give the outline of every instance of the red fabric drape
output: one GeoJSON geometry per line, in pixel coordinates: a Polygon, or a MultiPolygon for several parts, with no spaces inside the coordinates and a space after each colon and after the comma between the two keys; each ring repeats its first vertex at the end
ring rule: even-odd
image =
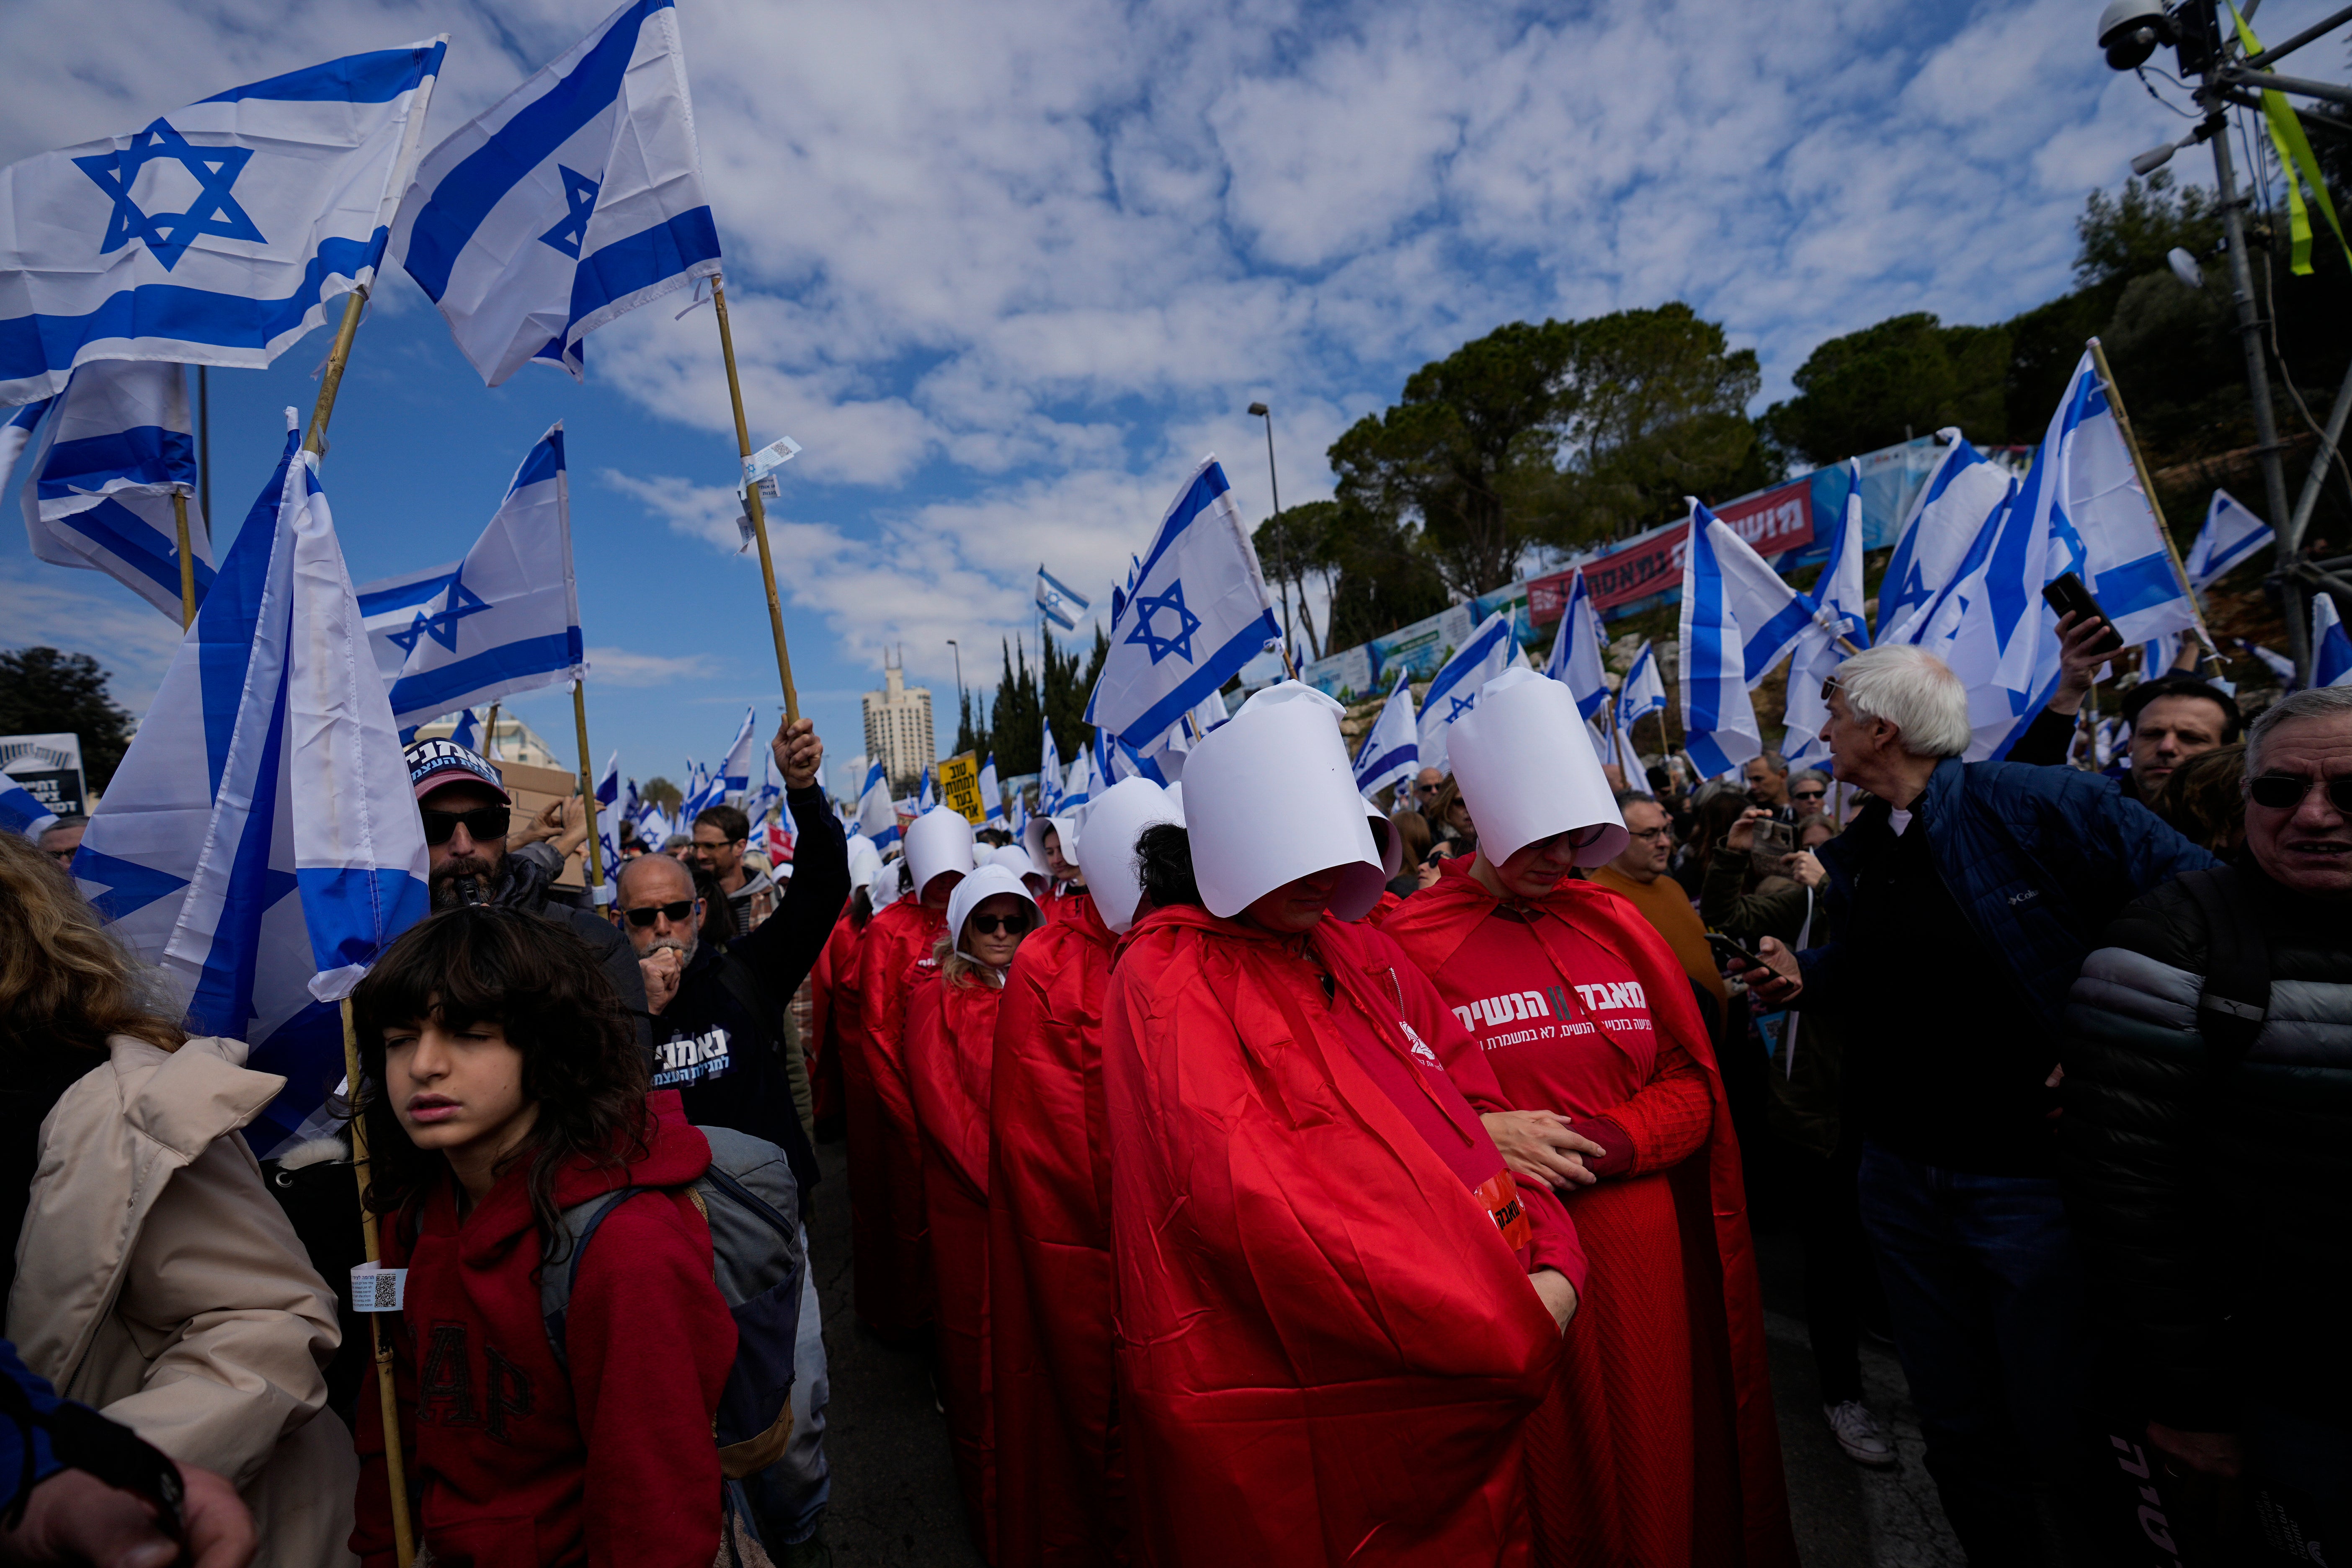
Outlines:
{"type": "Polygon", "coordinates": [[[855,984],[856,957],[863,931],[845,909],[829,935],[811,974],[811,1016],[806,1049],[814,1114],[821,1121],[829,1121],[845,1111],[842,1068],[843,1042],[856,1018],[855,984]]]}
{"type": "MultiPolygon", "coordinates": [[[[1619,1123],[1636,1145],[1636,1171],[1570,1197],[1592,1263],[1592,1291],[1570,1329],[1559,1394],[1531,1425],[1530,1462],[1541,1560],[1556,1563],[1650,1563],[1644,1545],[1680,1541],[1694,1561],[1761,1567],[1795,1563],[1738,1146],[1712,1049],[1679,960],[1635,906],[1593,884],[1569,879],[1538,902],[1516,904],[1555,970],[1571,985],[1629,972],[1638,979],[1658,1039],[1639,1093],[1615,1105],[1588,1108],[1619,1123]],[[1701,1157],[1682,1157],[1663,1184],[1642,1178],[1641,1152],[1687,1146],[1684,1079],[1693,1063],[1703,1073],[1710,1115],[1701,1157]],[[1677,1498],[1696,1495],[1696,1517],[1650,1518],[1660,1503],[1634,1478],[1693,1461],[1677,1498]],[[1580,941],[1607,954],[1606,973],[1578,975],[1580,941]],[[1675,1444],[1673,1454],[1615,1453],[1610,1446],[1643,1442],[1675,1444]],[[1679,1273],[1688,1287],[1669,1300],[1652,1287],[1679,1273]],[[1643,1401],[1679,1402],[1675,1410],[1632,1411],[1643,1401]]],[[[1383,928],[1438,984],[1449,1005],[1472,1006],[1483,995],[1454,992],[1479,966],[1466,952],[1499,903],[1469,876],[1451,871],[1390,916],[1383,928]]],[[[1518,1103],[1534,1109],[1587,1110],[1528,1089],[1542,1063],[1520,1047],[1478,1053],[1518,1103]]],[[[1591,1093],[1611,1062],[1561,1063],[1560,1091],[1591,1093]]]]}
{"type": "Polygon", "coordinates": [[[1112,1178],[1121,1433],[1129,1455],[1132,1556],[1151,1564],[1525,1563],[1530,1550],[1524,1494],[1523,1422],[1554,1381],[1559,1336],[1512,1250],[1454,1173],[1362,1068],[1330,1020],[1331,1008],[1356,1006],[1390,1048],[1405,1054],[1404,1026],[1433,1043],[1463,1032],[1426,982],[1380,931],[1328,920],[1316,929],[1313,955],[1192,907],[1150,913],[1121,946],[1105,1003],[1104,1075],[1112,1178]],[[1374,977],[1397,988],[1394,1008],[1372,996],[1374,977]],[[1339,999],[1327,1003],[1318,968],[1334,977],[1339,999]]]}
{"type": "Polygon", "coordinates": [[[906,991],[909,969],[930,953],[945,925],[945,914],[904,898],[873,917],[860,942],[856,981],[857,1017],[854,1047],[844,1057],[848,1118],[856,1306],[859,1316],[886,1339],[905,1339],[928,1323],[931,1300],[922,1178],[922,1150],[902,1052],[906,991]]]}

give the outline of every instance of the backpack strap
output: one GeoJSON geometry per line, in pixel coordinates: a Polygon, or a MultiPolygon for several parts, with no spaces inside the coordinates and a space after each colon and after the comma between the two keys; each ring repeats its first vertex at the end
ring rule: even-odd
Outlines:
{"type": "Polygon", "coordinates": [[[543,1323],[555,1361],[568,1378],[569,1367],[565,1339],[565,1319],[583,1258],[592,1238],[604,1223],[622,1204],[638,1194],[668,1190],[651,1186],[630,1186],[614,1191],[562,1211],[559,1218],[572,1243],[569,1259],[560,1267],[542,1266],[540,1272],[543,1323]]]}
{"type": "Polygon", "coordinates": [[[2226,865],[2186,873],[2178,880],[2198,907],[2208,932],[2206,974],[2198,1005],[2199,1029],[2210,1047],[2223,1062],[2233,1063],[2242,1058],[2264,1026],[2271,994],[2269,942],[2240,874],[2226,865]]]}

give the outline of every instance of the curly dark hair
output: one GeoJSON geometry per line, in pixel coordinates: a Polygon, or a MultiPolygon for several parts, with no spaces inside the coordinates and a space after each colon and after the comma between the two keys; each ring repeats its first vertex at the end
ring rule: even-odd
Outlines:
{"type": "Polygon", "coordinates": [[[1194,878],[1186,827],[1160,822],[1143,828],[1136,844],[1138,873],[1143,894],[1155,908],[1203,903],[1194,878]]]}
{"type": "Polygon", "coordinates": [[[615,1167],[648,1154],[647,1064],[620,997],[588,943],[562,926],[520,910],[473,905],[432,915],[398,938],[352,994],[353,1019],[362,1067],[362,1103],[371,1163],[366,1205],[379,1214],[399,1214],[412,1228],[422,1202],[448,1170],[444,1157],[415,1146],[383,1095],[386,1032],[432,1019],[449,1030],[495,1021],[524,1058],[523,1091],[539,1108],[534,1127],[509,1161],[530,1157],[529,1196],[543,1236],[542,1262],[561,1262],[560,1210],[552,1199],[557,1173],[581,1157],[615,1167]]]}

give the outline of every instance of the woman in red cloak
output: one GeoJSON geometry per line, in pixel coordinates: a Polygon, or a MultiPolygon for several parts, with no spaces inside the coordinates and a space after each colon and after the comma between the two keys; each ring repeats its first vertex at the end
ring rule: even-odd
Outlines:
{"type": "Polygon", "coordinates": [[[1433,1047],[1460,1048],[1464,1029],[1389,938],[1358,923],[1384,882],[1328,698],[1291,681],[1261,694],[1195,747],[1186,763],[1185,811],[1197,831],[1156,825],[1138,843],[1145,895],[1154,905],[1121,945],[1105,1005],[1104,1068],[1118,1313],[1119,1419],[1129,1479],[1129,1552],[1142,1564],[1519,1564],[1529,1560],[1522,1427],[1554,1380],[1559,1327],[1572,1313],[1583,1263],[1558,1200],[1540,1187],[1520,1190],[1433,1047]]]}
{"type": "Polygon", "coordinates": [[[1115,942],[1131,926],[1139,899],[1133,846],[1143,826],[1179,820],[1174,804],[1150,781],[1129,777],[1095,799],[1077,853],[1090,892],[1064,896],[1046,926],[1024,942],[999,1007],[991,1105],[994,1168],[989,1186],[992,1390],[996,1416],[998,1561],[1028,1568],[1091,1568],[1118,1560],[1124,1487],[1116,1440],[1112,1278],[1100,1024],[1115,942]]]}
{"type": "Polygon", "coordinates": [[[1483,1118],[1517,1173],[1559,1187],[1591,1259],[1593,1288],[1563,1342],[1559,1395],[1530,1427],[1530,1481],[1540,1562],[1602,1568],[1794,1564],[1738,1147],[1716,1064],[1684,970],[1664,941],[1631,904],[1568,873],[1622,853],[1628,837],[1566,687],[1528,670],[1497,676],[1448,734],[1454,773],[1481,830],[1477,855],[1446,860],[1441,880],[1407,900],[1382,927],[1429,976],[1466,1028],[1464,1049],[1520,1110],[1483,1118]]]}
{"type": "Polygon", "coordinates": [[[856,1308],[859,1316],[887,1341],[914,1338],[929,1321],[932,1299],[922,1176],[922,1149],[904,1056],[905,1005],[908,985],[932,963],[931,953],[946,928],[946,907],[957,883],[973,868],[971,826],[958,813],[943,805],[916,820],[905,833],[910,893],[876,914],[862,938],[857,977],[859,1049],[845,1058],[845,1085],[851,1089],[850,1147],[854,1216],[860,1165],[872,1175],[866,1190],[882,1194],[880,1235],[869,1205],[867,1228],[852,1230],[856,1308]],[[859,1078],[864,1079],[866,1159],[860,1161],[859,1078]]]}
{"type": "Polygon", "coordinates": [[[1040,922],[1039,911],[1019,876],[1003,867],[985,866],[961,880],[950,900],[944,936],[934,951],[935,966],[911,986],[907,1013],[906,1058],[925,1157],[923,1173],[942,1393],[968,1522],[988,1560],[996,1562],[994,1433],[990,1403],[988,1225],[991,1079],[999,1004],[1007,969],[1023,941],[1040,922]]]}

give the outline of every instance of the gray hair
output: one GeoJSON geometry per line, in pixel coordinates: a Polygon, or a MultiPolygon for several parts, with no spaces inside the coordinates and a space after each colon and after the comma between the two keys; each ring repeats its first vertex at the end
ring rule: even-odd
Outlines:
{"type": "Polygon", "coordinates": [[[1765,750],[1755,760],[1762,762],[1771,773],[1781,775],[1789,774],[1790,766],[1782,753],[1772,750],[1765,750]]]}
{"type": "Polygon", "coordinates": [[[1881,720],[1896,727],[1903,750],[1911,755],[1938,757],[1963,755],[1973,738],[1966,691],[1958,679],[1938,656],[1912,645],[1894,644],[1869,648],[1850,658],[1840,666],[1833,680],[1845,696],[1849,711],[1858,718],[1881,720]]]}
{"type": "Polygon", "coordinates": [[[2249,781],[2259,775],[2259,754],[2273,730],[2284,721],[2302,719],[2321,720],[2352,715],[2352,687],[2313,688],[2292,694],[2267,709],[2253,721],[2245,736],[2244,777],[2249,781]]]}
{"type": "Polygon", "coordinates": [[[1797,772],[1790,779],[1790,785],[1809,782],[1820,784],[1825,790],[1832,786],[1833,781],[1828,773],[1816,768],[1809,768],[1797,772]]]}

